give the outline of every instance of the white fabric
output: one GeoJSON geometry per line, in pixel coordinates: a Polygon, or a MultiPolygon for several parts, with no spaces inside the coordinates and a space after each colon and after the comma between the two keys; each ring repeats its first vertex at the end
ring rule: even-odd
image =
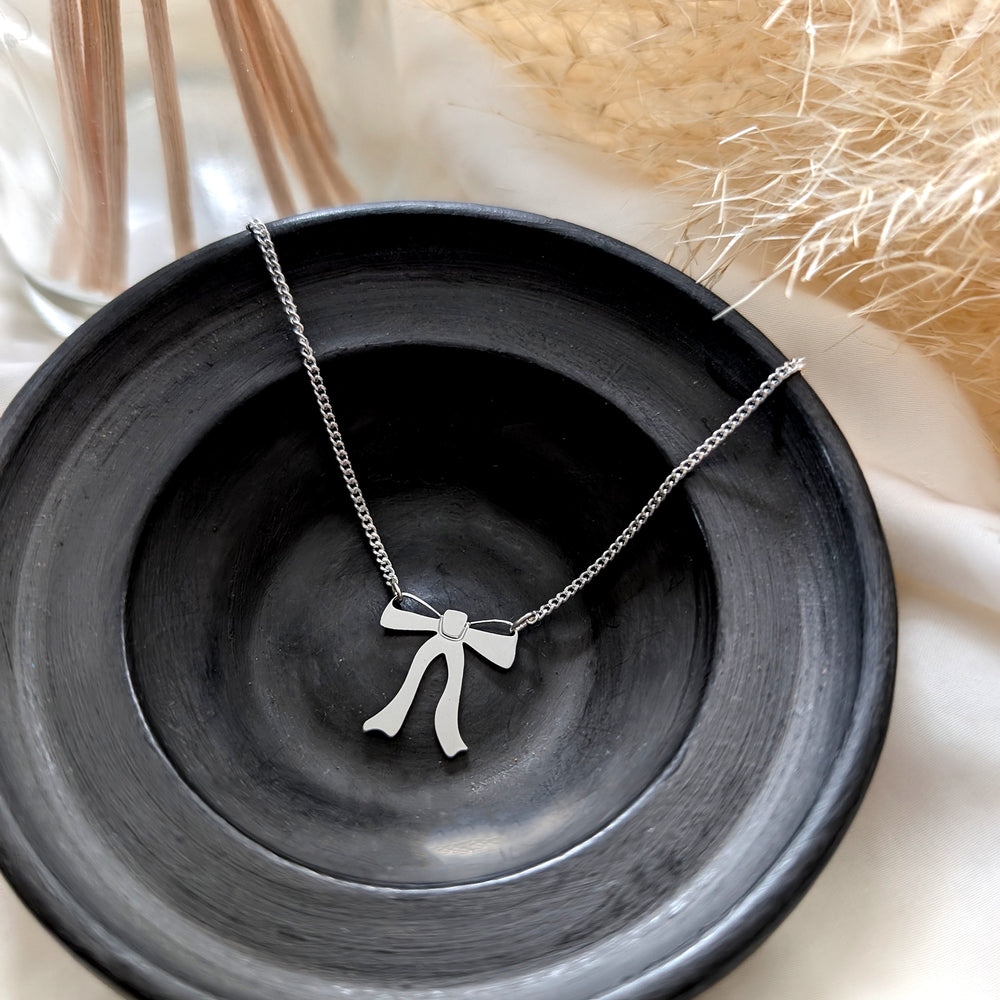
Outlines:
{"type": "MultiPolygon", "coordinates": [[[[707,1000],[937,1000],[942,996],[981,1000],[1000,998],[1000,740],[995,723],[1000,716],[1000,466],[969,408],[944,372],[887,333],[801,291],[786,301],[779,289],[767,287],[740,308],[787,353],[808,356],[807,377],[841,425],[867,474],[889,540],[900,594],[900,647],[896,695],[888,739],[870,791],[839,850],[803,901],[756,953],[705,994],[707,1000]]],[[[611,159],[548,135],[558,127],[546,117],[541,95],[526,88],[477,43],[439,15],[400,0],[395,9],[402,85],[394,95],[409,126],[399,194],[494,202],[572,219],[665,256],[685,205],[680,197],[654,188],[611,159]]],[[[0,1000],[110,1000],[115,994],[61,950],[3,885],[0,889],[0,1000]]],[[[5,260],[0,263],[0,408],[55,344],[33,317],[5,260]]],[[[728,300],[740,299],[761,276],[745,266],[729,270],[717,290],[728,300]]]]}

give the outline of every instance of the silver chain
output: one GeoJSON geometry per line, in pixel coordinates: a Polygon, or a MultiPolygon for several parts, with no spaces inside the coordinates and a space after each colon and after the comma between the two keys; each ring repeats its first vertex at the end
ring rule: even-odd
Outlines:
{"type": "Polygon", "coordinates": [[[779,385],[805,365],[805,358],[797,358],[786,362],[777,368],[737,409],[729,418],[673,469],[633,519],[603,553],[566,587],[538,608],[523,615],[513,624],[516,630],[536,623],[551,613],[572,597],[609,564],[649,519],[675,487],[709,455],[767,399],[779,385]]]}
{"type": "MultiPolygon", "coordinates": [[[[527,612],[510,624],[515,632],[541,621],[576,594],[608,565],[651,517],[677,485],[720,445],[786,380],[805,366],[805,358],[795,358],[780,365],[761,384],[713,433],[672,470],[637,514],[606,550],[561,591],[536,609],[527,612]]],[[[300,354],[322,416],[325,427],[349,494],[382,575],[397,600],[404,596],[400,583],[376,527],[356,477],[311,344],[307,337],[267,228],[259,219],[253,219],[247,227],[256,239],[263,254],[267,268],[299,346],[300,354]]]]}
{"type": "Polygon", "coordinates": [[[383,577],[397,599],[402,599],[403,593],[396,573],[376,527],[355,474],[311,344],[306,335],[295,303],[280,265],[269,231],[259,219],[254,219],[247,226],[256,239],[264,256],[267,268],[299,346],[302,361],[309,378],[331,444],[350,497],[383,577]]]}

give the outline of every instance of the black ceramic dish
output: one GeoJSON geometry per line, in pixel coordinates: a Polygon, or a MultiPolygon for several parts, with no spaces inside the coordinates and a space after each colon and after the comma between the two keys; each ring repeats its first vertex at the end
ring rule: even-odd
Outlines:
{"type": "MultiPolygon", "coordinates": [[[[620,561],[543,625],[523,633],[514,669],[502,673],[469,653],[460,722],[471,752],[449,761],[438,750],[430,717],[444,677],[433,669],[399,738],[362,733],[361,724],[393,694],[420,640],[380,629],[377,618],[388,597],[346,499],[279,305],[250,235],[241,233],[172,265],[112,302],[57,351],[4,415],[0,440],[0,834],[3,868],[22,896],[63,940],[116,983],[143,997],[226,1000],[668,997],[698,990],[746,952],[800,896],[840,837],[865,788],[887,724],[896,625],[890,567],[871,500],[842,437],[802,377],[796,375],[673,495],[620,561]]],[[[579,228],[513,212],[468,206],[388,205],[322,213],[275,225],[276,244],[326,376],[371,507],[406,589],[479,618],[515,617],[557,591],[619,531],[668,471],[758,384],[781,357],[760,334],[692,281],[634,250],[579,228]]]]}

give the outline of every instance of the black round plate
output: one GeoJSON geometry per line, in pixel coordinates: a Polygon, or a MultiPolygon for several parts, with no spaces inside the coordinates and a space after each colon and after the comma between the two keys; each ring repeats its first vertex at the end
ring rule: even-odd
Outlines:
{"type": "MultiPolygon", "coordinates": [[[[242,233],[176,262],[112,302],[57,351],[4,415],[0,440],[0,837],[4,870],[24,898],[62,939],[118,984],[146,998],[245,1000],[667,997],[702,987],[754,944],[798,898],[836,843],[864,791],[886,727],[895,650],[895,608],[889,563],[870,496],[844,440],[802,377],[795,377],[674,493],[618,561],[542,625],[522,633],[515,667],[504,672],[468,652],[460,722],[469,753],[447,760],[434,741],[433,714],[445,671],[433,667],[398,738],[362,732],[362,723],[393,695],[422,639],[378,626],[388,597],[346,497],[284,317],[251,236],[242,233]]],[[[275,241],[326,377],[373,514],[407,591],[475,618],[514,618],[553,595],[609,543],[661,481],[782,359],[762,335],[690,279],[633,249],[571,225],[491,207],[415,204],[354,207],[276,223],[275,241]]]]}

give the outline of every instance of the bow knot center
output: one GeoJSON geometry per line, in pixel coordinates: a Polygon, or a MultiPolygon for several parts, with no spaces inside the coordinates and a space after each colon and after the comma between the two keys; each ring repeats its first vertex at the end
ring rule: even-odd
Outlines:
{"type": "Polygon", "coordinates": [[[441,617],[439,625],[440,633],[445,637],[454,640],[462,640],[468,628],[468,616],[464,612],[453,610],[446,610],[441,617]]]}

